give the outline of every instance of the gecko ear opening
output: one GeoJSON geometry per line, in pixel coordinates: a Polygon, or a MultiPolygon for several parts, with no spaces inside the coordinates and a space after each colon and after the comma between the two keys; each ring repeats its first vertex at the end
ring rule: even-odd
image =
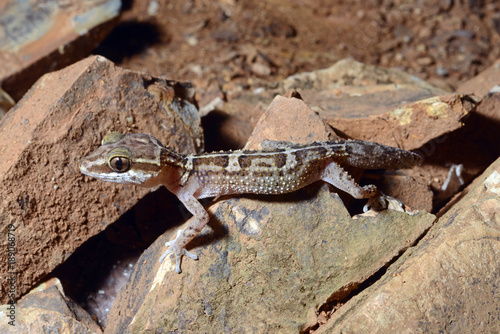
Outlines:
{"type": "Polygon", "coordinates": [[[123,138],[124,134],[123,134],[119,132],[112,132],[108,134],[102,139],[101,145],[105,145],[115,143],[121,139],[123,138]]]}

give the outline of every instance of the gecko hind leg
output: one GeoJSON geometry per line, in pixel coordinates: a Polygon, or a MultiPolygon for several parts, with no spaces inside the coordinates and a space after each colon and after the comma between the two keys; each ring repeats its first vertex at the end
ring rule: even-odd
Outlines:
{"type": "Polygon", "coordinates": [[[159,260],[160,264],[164,259],[165,257],[172,253],[174,253],[176,264],[175,270],[177,274],[181,273],[181,262],[182,256],[184,256],[185,255],[194,260],[198,260],[198,256],[189,252],[184,248],[181,248],[177,246],[177,241],[181,235],[183,231],[183,230],[179,229],[177,233],[176,239],[172,241],[166,242],[165,245],[167,249],[162,255],[159,260]]]}
{"type": "Polygon", "coordinates": [[[379,211],[387,209],[388,205],[388,197],[378,190],[375,185],[371,185],[361,186],[355,182],[349,174],[338,164],[333,161],[326,166],[321,175],[321,179],[337,188],[346,192],[356,199],[363,199],[367,198],[368,202],[363,209],[364,212],[371,210],[379,211]]]}

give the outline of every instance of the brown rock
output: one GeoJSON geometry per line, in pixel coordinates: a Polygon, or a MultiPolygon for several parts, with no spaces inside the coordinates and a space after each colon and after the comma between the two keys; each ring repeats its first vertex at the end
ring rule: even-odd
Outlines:
{"type": "Polygon", "coordinates": [[[422,176],[420,172],[423,168],[418,166],[410,170],[385,171],[383,174],[366,171],[363,176],[363,182],[366,184],[374,184],[384,193],[396,198],[404,204],[412,209],[423,210],[430,212],[433,210],[433,193],[429,186],[429,182],[428,177],[422,176]]]}
{"type": "Polygon", "coordinates": [[[352,138],[375,141],[379,143],[411,150],[417,149],[432,140],[462,127],[462,121],[473,109],[478,104],[478,99],[467,95],[451,94],[442,96],[433,97],[401,106],[385,113],[361,118],[328,118],[325,114],[320,115],[335,129],[352,138]]]}
{"type": "Polygon", "coordinates": [[[500,160],[498,160],[477,179],[469,193],[444,215],[415,248],[410,249],[405,256],[390,266],[382,279],[347,303],[333,315],[328,324],[319,329],[317,333],[389,333],[412,332],[495,333],[500,331],[500,322],[498,318],[500,301],[498,293],[500,265],[498,259],[500,252],[500,223],[497,216],[500,211],[500,160]]]}
{"type": "MultiPolygon", "coordinates": [[[[172,230],[159,238],[141,257],[131,280],[119,294],[110,313],[106,333],[134,333],[142,331],[229,332],[247,331],[273,333],[306,331],[317,324],[317,313],[324,304],[343,299],[354,289],[383,268],[408,247],[428,228],[434,219],[432,215],[422,212],[411,215],[406,213],[389,210],[377,214],[361,215],[352,218],[337,195],[328,191],[328,186],[315,184],[294,193],[271,197],[241,196],[220,201],[209,208],[212,218],[208,226],[190,245],[190,251],[200,255],[200,261],[183,260],[183,274],[174,274],[174,262],[167,258],[160,266],[157,260],[164,249],[163,244],[176,232],[172,230]]],[[[260,121],[249,143],[257,143],[255,138],[290,139],[300,142],[328,137],[329,133],[324,123],[299,99],[277,97],[260,121]],[[279,126],[279,131],[268,130],[273,126],[279,126]]]]}
{"type": "Polygon", "coordinates": [[[467,94],[473,94],[477,96],[482,97],[486,95],[494,86],[500,86],[500,58],[492,65],[478,75],[471,79],[463,83],[457,88],[457,92],[467,94]]]}
{"type": "MultiPolygon", "coordinates": [[[[397,69],[386,69],[371,65],[367,65],[348,58],[339,61],[330,67],[312,72],[305,72],[288,77],[279,84],[282,93],[294,89],[300,91],[302,95],[306,100],[310,100],[305,92],[309,89],[322,90],[350,87],[382,86],[387,85],[412,85],[431,92],[440,92],[440,90],[425,82],[397,69]]],[[[384,90],[384,87],[377,89],[384,90]]]]}
{"type": "Polygon", "coordinates": [[[340,136],[373,141],[410,150],[418,148],[433,139],[461,127],[463,119],[477,103],[475,99],[466,95],[448,95],[435,97],[443,94],[443,91],[400,71],[369,66],[346,58],[329,68],[308,73],[302,73],[288,78],[280,83],[281,90],[298,89],[301,95],[323,119],[335,129],[340,136]]]}
{"type": "MultiPolygon", "coordinates": [[[[102,57],[90,57],[63,70],[42,77],[30,91],[0,123],[0,202],[0,223],[3,230],[7,231],[7,225],[12,223],[16,246],[12,271],[18,272],[15,293],[17,298],[63,261],[88,238],[102,231],[136,203],[149,190],[96,181],[83,176],[79,171],[80,159],[96,148],[104,135],[111,131],[129,131],[150,133],[180,152],[195,152],[201,149],[203,144],[202,133],[192,90],[185,85],[120,69],[102,57]]],[[[1,240],[0,262],[7,263],[7,238],[1,240]]],[[[1,285],[1,301],[5,302],[7,285],[1,285]]]]}
{"type": "Polygon", "coordinates": [[[305,101],[311,105],[312,109],[318,112],[322,118],[328,120],[334,118],[363,118],[372,115],[378,115],[397,108],[406,103],[421,100],[443,94],[443,91],[406,73],[393,69],[387,69],[360,63],[350,59],[344,59],[327,68],[311,72],[301,73],[290,77],[280,82],[278,92],[282,94],[293,89],[298,90],[305,101]]]}
{"type": "Polygon", "coordinates": [[[4,321],[0,322],[0,332],[5,333],[47,333],[49,328],[51,332],[72,334],[73,333],[94,333],[98,334],[103,333],[101,329],[94,321],[88,313],[76,304],[67,300],[60,282],[55,277],[40,285],[25,296],[15,304],[13,310],[10,304],[0,306],[0,314],[5,313],[8,317],[3,317],[4,321]],[[10,319],[8,315],[14,315],[10,319]]]}
{"type": "MultiPolygon", "coordinates": [[[[425,159],[425,163],[424,167],[433,175],[431,187],[437,194],[437,198],[441,197],[442,193],[446,193],[446,189],[442,188],[452,165],[462,165],[462,171],[460,176],[464,184],[467,184],[480,174],[492,163],[500,156],[500,146],[496,144],[500,142],[500,132],[498,131],[500,124],[500,93],[492,93],[486,95],[477,106],[474,111],[470,113],[464,121],[464,125],[459,129],[432,140],[427,143],[418,150],[425,159]]],[[[446,200],[450,197],[446,195],[446,200]]]]}
{"type": "Polygon", "coordinates": [[[83,2],[72,0],[62,2],[53,0],[45,1],[32,0],[28,1],[12,1],[3,1],[0,13],[0,77],[0,86],[16,100],[20,99],[39,77],[48,72],[56,70],[68,65],[88,55],[104,38],[115,25],[120,8],[122,2],[115,0],[92,0],[83,2]]]}
{"type": "Polygon", "coordinates": [[[260,143],[264,140],[287,141],[298,143],[306,143],[316,141],[326,141],[330,139],[338,138],[332,130],[308,107],[304,101],[296,98],[286,98],[281,96],[277,96],[270,105],[258,122],[251,137],[245,146],[245,149],[261,149],[260,143]]]}
{"type": "Polygon", "coordinates": [[[167,262],[162,267],[156,262],[168,235],[162,236],[141,259],[132,280],[118,296],[109,317],[106,333],[136,333],[142,329],[171,331],[220,332],[224,330],[238,332],[249,328],[258,332],[291,332],[313,327],[316,323],[315,313],[321,305],[329,301],[344,298],[350,291],[387,264],[423,232],[433,222],[433,215],[422,213],[414,216],[390,210],[375,217],[359,217],[352,219],[337,196],[328,192],[324,185],[319,193],[314,186],[293,195],[276,197],[272,203],[261,199],[239,198],[217,203],[209,211],[215,216],[210,223],[211,228],[204,231],[191,250],[201,255],[198,262],[184,260],[182,275],[173,273],[173,265],[167,262]]]}

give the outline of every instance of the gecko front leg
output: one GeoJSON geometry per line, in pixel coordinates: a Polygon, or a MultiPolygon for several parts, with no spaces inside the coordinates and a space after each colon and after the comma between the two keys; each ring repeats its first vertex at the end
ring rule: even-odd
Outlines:
{"type": "Polygon", "coordinates": [[[197,199],[192,194],[186,195],[179,195],[179,199],[193,215],[189,224],[184,230],[178,230],[175,240],[164,243],[167,249],[160,258],[158,262],[162,262],[165,257],[171,253],[174,253],[176,263],[176,267],[175,269],[176,273],[181,273],[181,261],[183,254],[194,260],[198,260],[198,256],[187,251],[185,247],[196,235],[198,235],[203,228],[209,221],[209,217],[208,213],[197,199]]]}

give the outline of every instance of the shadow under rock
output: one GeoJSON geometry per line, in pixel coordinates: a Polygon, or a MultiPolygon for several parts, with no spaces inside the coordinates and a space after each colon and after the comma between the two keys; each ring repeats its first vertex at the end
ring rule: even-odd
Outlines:
{"type": "Polygon", "coordinates": [[[152,22],[125,21],[121,23],[116,27],[113,30],[92,53],[95,54],[101,55],[116,63],[120,63],[126,58],[134,55],[139,54],[151,46],[160,43],[168,43],[169,37],[164,35],[160,30],[159,26],[152,22]]]}

